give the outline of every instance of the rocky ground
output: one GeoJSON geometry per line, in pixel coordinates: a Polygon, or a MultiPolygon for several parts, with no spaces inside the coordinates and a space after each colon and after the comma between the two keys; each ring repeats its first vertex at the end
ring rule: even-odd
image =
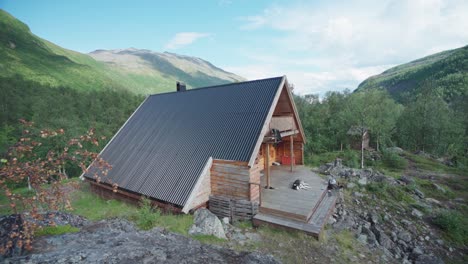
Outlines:
{"type": "MultiPolygon", "coordinates": [[[[466,252],[466,248],[456,248],[451,246],[443,240],[439,231],[431,225],[431,213],[447,205],[433,198],[427,198],[421,190],[414,188],[408,195],[412,201],[409,207],[406,201],[390,201],[378,196],[379,191],[394,192],[398,195],[407,195],[401,189],[414,183],[413,176],[403,176],[399,179],[384,175],[379,172],[368,169],[361,170],[348,168],[342,165],[339,161],[322,166],[319,171],[337,179],[344,185],[332,219],[328,222],[332,225],[334,233],[340,230],[352,230],[358,241],[373,250],[383,253],[381,257],[381,262],[410,263],[433,263],[458,262],[462,263],[466,252]],[[369,188],[365,187],[370,184],[374,186],[391,186],[385,189],[368,192],[369,188]]],[[[431,183],[442,193],[446,190],[435,183],[431,183]]]]}
{"type": "Polygon", "coordinates": [[[203,244],[196,240],[158,228],[147,231],[138,230],[132,223],[121,219],[105,220],[89,224],[81,228],[80,232],[55,236],[41,237],[33,242],[33,251],[23,256],[15,256],[4,259],[4,263],[134,263],[280,263],[270,255],[265,255],[253,252],[240,252],[213,245],[203,244]]]}

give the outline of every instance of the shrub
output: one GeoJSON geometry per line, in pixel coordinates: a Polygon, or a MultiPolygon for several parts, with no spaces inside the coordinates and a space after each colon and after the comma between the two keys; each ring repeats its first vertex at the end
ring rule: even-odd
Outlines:
{"type": "Polygon", "coordinates": [[[358,153],[355,151],[350,150],[346,150],[343,154],[343,164],[346,166],[353,168],[359,168],[360,166],[360,159],[358,153]]]}
{"type": "Polygon", "coordinates": [[[145,197],[144,196],[141,200],[140,205],[141,206],[138,212],[137,219],[136,221],[139,228],[144,230],[148,230],[154,227],[157,223],[161,215],[160,211],[156,208],[152,207],[151,200],[145,197]]]}
{"type": "Polygon", "coordinates": [[[445,232],[449,240],[459,245],[468,245],[468,221],[461,213],[454,211],[450,211],[441,211],[434,217],[433,222],[438,227],[445,232]]]}
{"type": "Polygon", "coordinates": [[[405,169],[408,165],[408,163],[406,159],[393,152],[388,151],[384,151],[383,154],[382,161],[385,167],[395,170],[401,170],[405,169]]]}

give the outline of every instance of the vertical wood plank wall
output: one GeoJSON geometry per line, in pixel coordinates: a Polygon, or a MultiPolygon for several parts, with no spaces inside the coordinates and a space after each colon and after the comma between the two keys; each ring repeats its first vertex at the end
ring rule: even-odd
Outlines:
{"type": "MultiPolygon", "coordinates": [[[[276,154],[275,161],[281,163],[282,159],[283,156],[287,156],[290,157],[290,142],[288,141],[284,141],[280,143],[279,143],[277,147],[276,148],[276,154]]],[[[303,165],[303,143],[299,141],[294,141],[293,144],[293,149],[296,165],[303,165]]]]}

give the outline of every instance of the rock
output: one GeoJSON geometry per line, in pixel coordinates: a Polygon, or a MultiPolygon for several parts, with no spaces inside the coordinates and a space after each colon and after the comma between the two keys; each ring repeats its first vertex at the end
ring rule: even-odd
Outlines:
{"type": "Polygon", "coordinates": [[[440,192],[445,193],[447,192],[446,189],[439,185],[435,183],[432,183],[432,184],[436,189],[436,190],[440,192]]]}
{"type": "Polygon", "coordinates": [[[20,235],[23,230],[23,218],[18,214],[13,215],[3,216],[0,217],[0,249],[5,249],[5,251],[0,252],[0,261],[5,257],[17,256],[21,254],[23,250],[23,247],[18,247],[17,243],[19,240],[18,235],[20,235]],[[12,247],[8,248],[7,249],[7,245],[8,241],[12,243],[12,247]]]}
{"type": "Polygon", "coordinates": [[[374,225],[378,223],[380,218],[376,213],[372,213],[368,215],[368,218],[373,225],[374,223],[374,225]]]}
{"type": "Polygon", "coordinates": [[[412,184],[413,182],[414,184],[414,181],[412,177],[403,175],[399,180],[404,183],[408,185],[412,184]]]}
{"type": "Polygon", "coordinates": [[[395,246],[391,239],[383,232],[380,232],[377,237],[377,239],[380,245],[385,248],[389,250],[393,248],[395,246]]]}
{"type": "Polygon", "coordinates": [[[198,241],[185,236],[169,232],[161,228],[157,228],[147,231],[140,231],[130,222],[121,219],[103,220],[84,227],[80,232],[39,238],[33,243],[34,250],[27,255],[14,257],[6,259],[4,263],[281,263],[271,256],[258,253],[238,252],[218,246],[203,244],[198,241]]]}
{"type": "Polygon", "coordinates": [[[414,263],[417,264],[443,264],[444,262],[439,258],[435,256],[429,255],[421,255],[419,256],[418,256],[414,263]]]}
{"type": "Polygon", "coordinates": [[[414,192],[419,198],[424,199],[425,196],[423,192],[418,189],[415,189],[414,192]]]}
{"type": "Polygon", "coordinates": [[[364,197],[365,195],[365,194],[358,192],[354,192],[351,194],[355,197],[364,197]]]}
{"type": "Polygon", "coordinates": [[[366,185],[367,183],[367,177],[363,177],[358,180],[358,184],[362,185],[366,185]]]}
{"type": "Polygon", "coordinates": [[[358,241],[364,244],[367,244],[367,235],[361,234],[357,237],[357,239],[358,241]]]}
{"type": "Polygon", "coordinates": [[[453,199],[454,202],[459,203],[464,203],[465,201],[465,199],[461,197],[460,197],[453,199]]]}
{"type": "Polygon", "coordinates": [[[220,220],[212,213],[208,209],[202,208],[196,211],[194,215],[194,223],[190,229],[189,232],[190,235],[212,235],[219,238],[223,239],[227,239],[222,225],[220,220]]]}
{"type": "Polygon", "coordinates": [[[404,151],[404,150],[398,147],[388,147],[390,148],[386,148],[386,152],[387,151],[398,154],[402,154],[404,151]]]}
{"type": "Polygon", "coordinates": [[[335,224],[337,220],[335,219],[337,218],[331,217],[330,217],[327,222],[330,226],[331,225],[335,224]]]}
{"type": "Polygon", "coordinates": [[[424,214],[420,211],[416,209],[413,209],[411,212],[412,215],[418,218],[422,218],[424,214]]]}
{"type": "Polygon", "coordinates": [[[411,234],[409,232],[405,231],[400,231],[399,233],[398,231],[397,238],[403,241],[408,243],[409,242],[412,240],[411,234]]]}
{"type": "Polygon", "coordinates": [[[357,185],[355,183],[351,182],[346,184],[348,185],[346,187],[349,189],[353,188],[357,185]]]}
{"type": "Polygon", "coordinates": [[[230,224],[230,222],[229,217],[224,217],[222,220],[224,224],[230,224]]]}
{"type": "Polygon", "coordinates": [[[413,259],[417,259],[419,256],[424,254],[423,250],[420,247],[416,246],[417,247],[414,247],[411,254],[411,258],[413,259]]]}

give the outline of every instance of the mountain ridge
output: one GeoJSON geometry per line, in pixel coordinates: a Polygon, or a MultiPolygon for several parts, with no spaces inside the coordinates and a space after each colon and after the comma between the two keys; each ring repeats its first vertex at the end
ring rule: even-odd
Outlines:
{"type": "Polygon", "coordinates": [[[446,101],[450,102],[460,96],[468,96],[468,45],[459,48],[440,52],[393,67],[377,75],[372,76],[361,82],[355,91],[358,92],[373,89],[382,89],[387,90],[394,99],[400,102],[405,102],[417,95],[427,86],[431,89],[437,89],[446,101]]]}
{"type": "MultiPolygon", "coordinates": [[[[140,70],[132,69],[127,69],[121,65],[96,59],[100,53],[110,53],[106,50],[99,49],[89,54],[85,54],[61,47],[32,33],[29,26],[0,8],[0,77],[9,78],[16,76],[45,85],[53,87],[68,87],[84,91],[105,89],[126,90],[136,94],[148,94],[171,91],[175,89],[175,81],[184,81],[189,88],[193,88],[240,81],[245,79],[232,73],[227,72],[200,58],[172,53],[162,53],[134,48],[122,49],[121,52],[130,56],[138,54],[142,64],[138,65],[140,70]],[[142,72],[143,66],[147,67],[142,72]]],[[[113,54],[114,58],[120,56],[113,54]]]]}

